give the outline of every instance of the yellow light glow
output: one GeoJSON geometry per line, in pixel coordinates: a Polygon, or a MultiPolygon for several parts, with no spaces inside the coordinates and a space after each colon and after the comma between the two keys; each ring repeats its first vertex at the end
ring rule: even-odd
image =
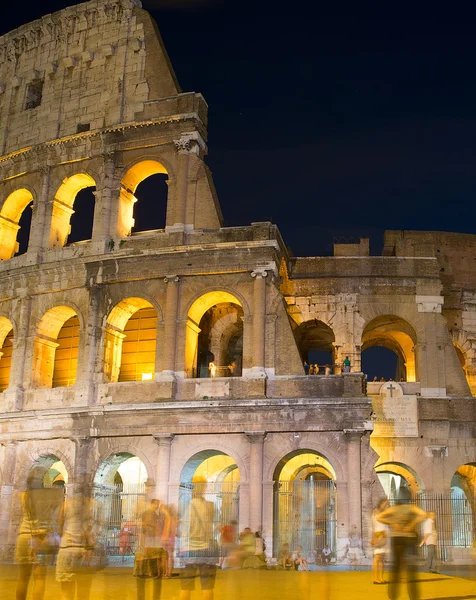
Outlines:
{"type": "Polygon", "coordinates": [[[151,373],[142,373],[142,381],[152,380],[153,376],[153,374],[151,373]]]}

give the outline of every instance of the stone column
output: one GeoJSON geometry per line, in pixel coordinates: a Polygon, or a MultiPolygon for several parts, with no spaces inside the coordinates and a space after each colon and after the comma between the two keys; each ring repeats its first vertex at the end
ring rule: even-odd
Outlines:
{"type": "Polygon", "coordinates": [[[26,295],[20,298],[19,305],[19,312],[18,327],[13,340],[13,349],[9,385],[5,393],[6,399],[6,407],[7,411],[14,411],[22,409],[23,403],[24,381],[30,379],[30,377],[25,377],[25,369],[27,350],[33,351],[29,347],[33,341],[28,335],[32,301],[30,296],[26,295]]]}
{"type": "Polygon", "coordinates": [[[18,442],[7,442],[5,445],[5,450],[3,468],[3,478],[0,490],[0,539],[4,540],[4,543],[13,544],[15,539],[9,535],[12,530],[11,525],[12,507],[16,461],[18,442]]]}
{"type": "Polygon", "coordinates": [[[249,526],[253,532],[262,530],[263,522],[263,459],[265,432],[260,431],[256,432],[245,432],[250,444],[249,475],[250,486],[249,489],[250,504],[249,513],[249,526]]]}
{"type": "Polygon", "coordinates": [[[74,470],[72,480],[68,486],[68,494],[74,496],[90,496],[92,492],[90,484],[90,478],[91,474],[90,469],[94,442],[94,438],[87,436],[79,436],[71,439],[75,446],[75,455],[74,470]]]}
{"type": "MultiPolygon", "coordinates": [[[[41,259],[42,251],[48,247],[50,221],[47,216],[47,209],[50,190],[51,166],[45,166],[40,168],[42,179],[41,191],[38,200],[34,202],[33,209],[27,254],[28,264],[37,264],[41,259]]],[[[51,220],[51,215],[48,216],[51,220]]]]}
{"type": "Polygon", "coordinates": [[[175,375],[176,342],[177,338],[177,322],[179,295],[179,277],[175,275],[168,275],[164,280],[167,285],[165,313],[165,319],[164,338],[161,346],[163,349],[163,357],[162,370],[157,379],[161,381],[175,381],[175,375]]]}
{"type": "Polygon", "coordinates": [[[346,437],[347,453],[348,511],[348,521],[349,531],[355,525],[360,536],[362,532],[362,513],[361,484],[361,440],[362,432],[357,430],[345,430],[346,437]]]}
{"type": "Polygon", "coordinates": [[[252,323],[253,331],[253,344],[252,365],[251,372],[246,374],[250,377],[266,377],[265,366],[265,338],[266,316],[266,278],[268,274],[265,269],[256,269],[250,274],[254,278],[253,295],[253,319],[252,323]]]}
{"type": "Polygon", "coordinates": [[[95,193],[95,202],[93,228],[91,241],[97,254],[104,252],[110,240],[120,236],[118,231],[119,209],[119,203],[117,197],[119,193],[119,185],[116,184],[115,169],[115,152],[105,152],[101,155],[103,160],[103,177],[99,188],[95,193]]]}
{"type": "Polygon", "coordinates": [[[170,433],[155,433],[153,436],[158,446],[158,453],[155,483],[155,497],[167,505],[169,502],[169,495],[168,491],[169,484],[170,466],[171,448],[172,442],[175,436],[170,433]]]}
{"type": "Polygon", "coordinates": [[[80,340],[81,344],[79,350],[77,370],[76,389],[75,394],[77,399],[82,403],[91,405],[95,404],[95,390],[96,386],[97,366],[98,361],[102,365],[104,353],[104,348],[101,343],[102,329],[99,312],[101,291],[97,285],[92,285],[89,292],[89,301],[85,335],[80,340]]]}
{"type": "MultiPolygon", "coordinates": [[[[167,222],[166,230],[181,230],[193,228],[193,223],[186,223],[187,213],[187,209],[189,185],[189,173],[190,169],[191,155],[195,155],[200,156],[205,148],[205,143],[199,133],[195,131],[193,132],[182,133],[180,139],[173,141],[177,152],[177,171],[175,181],[175,207],[172,213],[173,223],[167,222]]],[[[169,217],[169,211],[167,216],[169,217]]]]}
{"type": "Polygon", "coordinates": [[[441,312],[444,298],[441,296],[415,296],[418,313],[423,313],[424,329],[424,338],[418,340],[419,375],[421,385],[421,397],[439,397],[446,396],[446,381],[445,372],[444,353],[438,339],[438,331],[439,327],[437,319],[441,312]]]}

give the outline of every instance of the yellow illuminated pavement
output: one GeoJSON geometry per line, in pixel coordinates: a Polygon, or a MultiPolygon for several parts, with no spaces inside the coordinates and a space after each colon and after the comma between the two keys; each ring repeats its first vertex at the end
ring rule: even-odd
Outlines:
{"type": "MultiPolygon", "coordinates": [[[[309,573],[273,571],[218,571],[215,592],[215,600],[313,600],[339,599],[354,600],[375,598],[387,599],[387,585],[373,585],[371,572],[313,572],[309,573]]],[[[420,600],[439,599],[452,599],[476,598],[476,582],[451,576],[420,573],[418,577],[420,581],[420,600]]],[[[95,575],[90,600],[136,600],[135,582],[130,569],[116,568],[109,568],[95,575]]],[[[15,600],[15,567],[4,565],[0,567],[0,600],[15,600]]],[[[177,577],[163,581],[161,600],[179,600],[180,592],[180,583],[177,577]]],[[[47,580],[45,599],[61,600],[60,586],[54,580],[54,573],[49,573],[47,580]]],[[[199,600],[203,596],[196,590],[192,595],[192,600],[199,600]]],[[[407,599],[406,586],[400,592],[400,598],[407,599]]],[[[147,597],[152,593],[149,589],[147,597]]]]}

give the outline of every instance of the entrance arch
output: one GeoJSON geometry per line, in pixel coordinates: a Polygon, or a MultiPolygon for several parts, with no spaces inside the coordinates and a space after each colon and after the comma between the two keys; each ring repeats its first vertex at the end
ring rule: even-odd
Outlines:
{"type": "Polygon", "coordinates": [[[334,468],[324,456],[312,450],[300,449],[286,455],[276,466],[273,477],[274,483],[274,542],[273,555],[276,556],[282,544],[287,543],[294,549],[298,544],[302,546],[306,554],[313,555],[327,544],[332,552],[336,552],[336,489],[334,468]]]}
{"type": "Polygon", "coordinates": [[[452,519],[451,518],[452,530],[451,541],[453,546],[457,548],[472,548],[473,544],[474,532],[476,502],[476,466],[473,462],[460,466],[452,477],[451,484],[451,499],[450,499],[452,519]]]}
{"type": "Polygon", "coordinates": [[[157,160],[143,160],[133,165],[125,174],[121,182],[119,218],[118,227],[118,237],[128,237],[133,231],[137,232],[146,229],[164,229],[166,221],[167,201],[167,169],[157,160]],[[147,202],[148,214],[140,215],[136,226],[134,215],[136,202],[147,199],[146,198],[154,193],[154,204],[147,202]],[[144,189],[150,187],[145,184],[145,180],[153,177],[153,189],[144,189]],[[144,186],[140,185],[144,181],[144,186]]]}
{"type": "Polygon", "coordinates": [[[385,357],[380,362],[378,357],[373,356],[373,360],[366,361],[365,351],[371,347],[386,348],[394,353],[397,359],[394,373],[389,372],[385,379],[393,378],[397,381],[403,381],[416,382],[418,375],[414,349],[417,343],[417,336],[412,326],[406,320],[394,315],[383,315],[373,319],[365,326],[362,336],[362,370],[366,372],[370,381],[386,374],[377,372],[381,364],[385,364],[385,357]]]}
{"type": "Polygon", "coordinates": [[[101,542],[110,554],[118,555],[132,554],[138,545],[140,529],[140,517],[146,506],[146,484],[148,477],[146,466],[137,456],[127,452],[119,452],[110,455],[101,463],[94,477],[93,491],[94,497],[101,506],[101,516],[102,526],[101,542]]]}
{"type": "Polygon", "coordinates": [[[185,354],[185,372],[188,377],[220,377],[241,376],[242,370],[243,346],[243,308],[241,302],[231,293],[224,291],[213,291],[204,294],[197,299],[190,308],[187,316],[185,354]]]}
{"type": "Polygon", "coordinates": [[[334,373],[335,355],[335,350],[334,346],[335,338],[333,330],[327,325],[321,321],[314,319],[310,321],[306,321],[297,327],[294,331],[296,341],[301,357],[302,362],[306,361],[310,365],[317,365],[320,373],[324,374],[327,366],[331,367],[331,373],[334,373]]]}
{"type": "Polygon", "coordinates": [[[206,531],[210,531],[215,542],[214,546],[218,549],[220,531],[223,526],[233,524],[238,527],[239,518],[240,472],[235,460],[227,454],[218,450],[211,449],[199,452],[191,457],[185,464],[182,470],[180,478],[179,513],[182,525],[181,531],[182,543],[187,544],[187,536],[190,530],[191,504],[193,498],[203,497],[207,501],[214,504],[213,522],[205,524],[206,531]]]}
{"type": "Polygon", "coordinates": [[[376,473],[388,499],[392,501],[396,500],[400,489],[405,488],[409,490],[413,498],[415,498],[424,491],[423,482],[417,473],[410,467],[402,463],[394,462],[387,462],[377,465],[375,468],[376,473]]]}
{"type": "Polygon", "coordinates": [[[55,487],[60,487],[64,490],[68,483],[69,477],[65,464],[55,455],[49,454],[40,457],[34,462],[27,476],[26,485],[27,489],[47,489],[55,487]]]}

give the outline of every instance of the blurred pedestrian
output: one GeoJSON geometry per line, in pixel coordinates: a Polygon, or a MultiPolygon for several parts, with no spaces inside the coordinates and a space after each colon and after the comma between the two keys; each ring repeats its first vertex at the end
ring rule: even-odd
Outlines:
{"type": "Polygon", "coordinates": [[[236,529],[237,525],[237,520],[232,520],[229,524],[222,526],[220,533],[220,544],[221,548],[220,555],[220,560],[219,564],[220,568],[223,568],[227,560],[236,549],[237,547],[237,541],[236,543],[237,533],[236,529]]]}
{"type": "Polygon", "coordinates": [[[437,531],[435,521],[435,512],[428,512],[426,518],[423,523],[423,538],[420,544],[420,547],[425,545],[427,549],[427,568],[429,573],[439,573],[436,569],[436,555],[437,535],[437,531]]]}
{"type": "Polygon", "coordinates": [[[392,575],[388,591],[390,600],[397,600],[400,582],[406,566],[408,593],[410,600],[418,600],[419,596],[418,584],[414,574],[417,534],[417,527],[426,517],[425,511],[410,503],[411,495],[408,488],[400,488],[395,505],[388,508],[377,515],[376,519],[380,522],[389,526],[392,545],[392,552],[393,564],[392,575]]]}
{"type": "Polygon", "coordinates": [[[278,553],[278,566],[284,569],[290,568],[291,570],[295,570],[295,564],[290,551],[289,543],[284,543],[281,547],[278,553]]]}
{"type": "Polygon", "coordinates": [[[187,505],[181,517],[181,535],[182,543],[180,552],[184,565],[181,574],[181,585],[180,600],[190,600],[191,594],[195,589],[195,579],[198,574],[200,578],[203,600],[213,600],[216,575],[217,547],[214,537],[213,525],[215,518],[215,507],[213,503],[205,499],[204,494],[207,483],[206,478],[201,477],[194,479],[194,487],[192,491],[192,499],[187,505]]]}
{"type": "Polygon", "coordinates": [[[152,584],[152,596],[153,600],[159,600],[161,591],[161,578],[163,574],[163,564],[165,551],[162,546],[163,520],[163,515],[159,516],[158,511],[161,505],[159,499],[152,499],[148,508],[141,514],[141,526],[139,540],[139,546],[136,552],[134,562],[133,575],[136,579],[137,600],[145,600],[146,582],[151,580],[152,584]]]}
{"type": "Polygon", "coordinates": [[[385,582],[383,574],[385,559],[388,547],[388,530],[385,524],[378,521],[377,516],[389,507],[389,502],[387,498],[383,498],[378,504],[372,515],[372,539],[371,544],[373,548],[373,584],[384,584],[385,582]]]}

